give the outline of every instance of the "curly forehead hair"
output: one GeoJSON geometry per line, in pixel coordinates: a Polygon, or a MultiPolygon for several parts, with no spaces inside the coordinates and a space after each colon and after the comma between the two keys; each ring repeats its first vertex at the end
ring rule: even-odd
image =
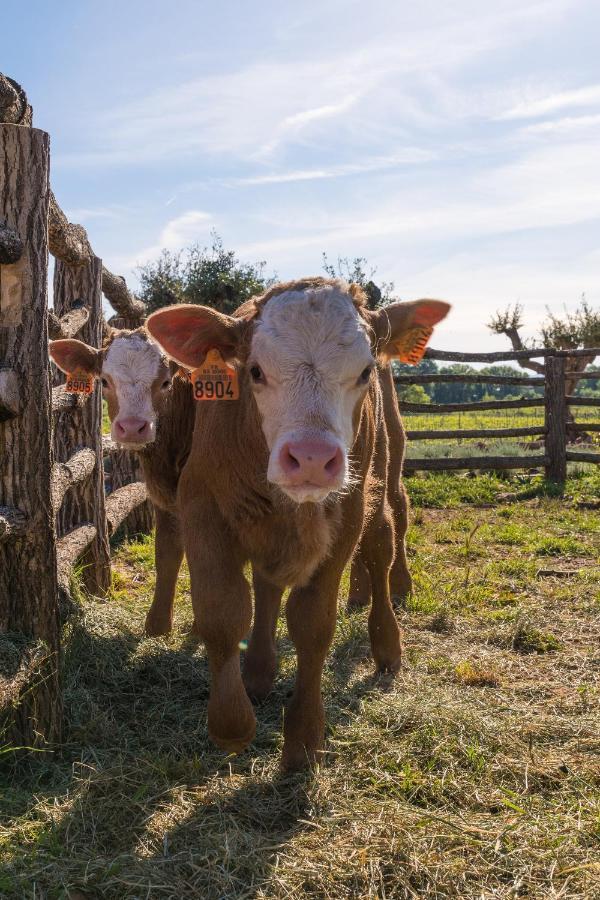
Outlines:
{"type": "Polygon", "coordinates": [[[143,325],[135,329],[125,329],[111,328],[105,336],[102,345],[101,349],[107,350],[116,338],[133,338],[138,337],[142,340],[148,342],[150,338],[143,325]]]}
{"type": "Polygon", "coordinates": [[[143,324],[142,326],[135,329],[120,329],[112,328],[104,338],[101,349],[106,352],[116,339],[139,340],[145,343],[153,345],[159,351],[161,360],[167,366],[170,361],[160,346],[154,342],[143,324]]]}
{"type": "Polygon", "coordinates": [[[319,276],[314,276],[275,284],[262,294],[251,299],[258,313],[264,304],[274,297],[289,292],[315,291],[325,288],[334,288],[349,295],[354,305],[359,309],[366,307],[368,299],[362,287],[355,283],[349,283],[339,278],[332,279],[319,276]]]}

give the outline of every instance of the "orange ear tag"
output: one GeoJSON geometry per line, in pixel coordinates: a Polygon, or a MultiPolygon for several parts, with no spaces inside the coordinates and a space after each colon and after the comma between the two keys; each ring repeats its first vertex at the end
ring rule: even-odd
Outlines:
{"type": "Polygon", "coordinates": [[[416,365],[421,360],[423,356],[430,337],[433,332],[433,327],[417,326],[402,334],[394,343],[396,352],[395,355],[399,361],[412,365],[416,365]]]}
{"type": "Polygon", "coordinates": [[[190,378],[193,388],[194,398],[199,401],[210,400],[236,400],[239,396],[239,389],[237,373],[236,369],[225,362],[217,349],[211,349],[207,354],[203,364],[191,373],[190,378]]]}
{"type": "Polygon", "coordinates": [[[79,393],[88,395],[92,393],[94,384],[94,377],[89,373],[81,371],[75,371],[75,372],[67,374],[67,379],[64,388],[65,392],[75,394],[79,393]]]}

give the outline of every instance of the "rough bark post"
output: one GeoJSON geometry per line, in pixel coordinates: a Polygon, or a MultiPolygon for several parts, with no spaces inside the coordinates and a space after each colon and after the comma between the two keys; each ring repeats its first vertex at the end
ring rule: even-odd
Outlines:
{"type": "Polygon", "coordinates": [[[567,469],[566,448],[566,436],[567,408],[565,390],[565,357],[547,356],[545,362],[545,425],[546,429],[545,444],[548,461],[545,471],[547,479],[561,484],[565,482],[567,469]]]}
{"type": "MultiPolygon", "coordinates": [[[[83,583],[92,595],[104,596],[110,585],[110,553],[105,508],[102,438],[102,403],[101,388],[97,383],[93,394],[81,408],[59,414],[56,421],[54,437],[54,451],[57,462],[66,463],[73,452],[83,447],[92,448],[96,457],[95,469],[87,480],[67,492],[57,518],[57,529],[60,537],[83,523],[92,523],[96,529],[96,537],[81,559],[83,583]]],[[[56,259],[54,277],[54,312],[60,318],[71,312],[78,301],[83,303],[90,314],[76,337],[94,347],[100,347],[102,343],[102,261],[93,256],[89,262],[79,266],[71,266],[56,259]]],[[[63,383],[66,377],[55,368],[55,384],[63,383]]]]}
{"type": "Polygon", "coordinates": [[[20,402],[17,415],[0,418],[0,507],[20,511],[26,524],[0,542],[0,632],[17,632],[46,645],[48,653],[33,682],[27,685],[13,716],[14,738],[23,745],[59,740],[61,717],[59,674],[60,653],[56,563],[56,541],[51,496],[51,401],[47,339],[47,260],[49,137],[45,132],[10,124],[0,124],[0,218],[16,231],[25,247],[17,263],[0,266],[0,366],[9,371],[20,402]]]}
{"type": "MultiPolygon", "coordinates": [[[[117,450],[110,453],[107,466],[110,470],[110,479],[111,491],[114,491],[132,482],[143,481],[143,473],[137,454],[124,450],[117,450]]],[[[130,513],[121,524],[126,535],[149,534],[154,526],[154,514],[151,502],[146,500],[130,513]]],[[[109,319],[109,326],[120,329],[136,329],[142,324],[142,319],[129,319],[118,315],[109,319]]]]}

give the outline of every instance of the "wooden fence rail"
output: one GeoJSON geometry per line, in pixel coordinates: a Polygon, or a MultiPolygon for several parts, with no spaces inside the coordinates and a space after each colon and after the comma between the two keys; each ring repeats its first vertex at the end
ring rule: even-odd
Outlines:
{"type": "MultiPolygon", "coordinates": [[[[403,413],[450,414],[454,412],[499,411],[544,406],[544,423],[538,426],[506,428],[407,430],[408,440],[439,440],[443,439],[544,436],[545,454],[496,457],[426,458],[406,458],[404,468],[409,472],[420,470],[438,471],[463,469],[492,470],[544,467],[547,479],[561,483],[565,481],[568,461],[600,463],[600,452],[567,450],[568,432],[600,432],[600,423],[568,423],[568,411],[570,407],[600,407],[600,398],[578,397],[566,394],[567,363],[570,357],[600,355],[600,348],[586,348],[586,351],[555,351],[547,349],[506,352],[495,354],[467,354],[429,349],[425,354],[432,359],[485,362],[529,359],[538,356],[543,358],[544,377],[499,376],[471,374],[465,375],[441,371],[437,373],[395,375],[395,384],[467,383],[504,384],[541,387],[545,393],[538,398],[438,404],[434,403],[413,403],[400,400],[400,408],[403,413]]],[[[576,377],[590,379],[600,377],[598,372],[580,372],[576,377]]]]}

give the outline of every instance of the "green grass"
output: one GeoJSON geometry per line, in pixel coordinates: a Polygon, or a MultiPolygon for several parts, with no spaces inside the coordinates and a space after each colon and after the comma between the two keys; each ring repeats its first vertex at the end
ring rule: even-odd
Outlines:
{"type": "Polygon", "coordinates": [[[103,400],[102,405],[102,434],[105,435],[111,434],[110,433],[111,426],[110,421],[108,414],[108,409],[106,401],[103,400]]]}
{"type": "MultiPolygon", "coordinates": [[[[407,430],[490,429],[522,427],[530,427],[542,425],[544,421],[544,405],[525,409],[516,409],[443,413],[403,413],[403,420],[407,430]]],[[[578,423],[598,422],[600,418],[600,400],[597,407],[575,407],[575,418],[578,423]]]]}
{"type": "MultiPolygon", "coordinates": [[[[410,440],[407,445],[407,457],[412,458],[427,458],[485,456],[524,456],[543,453],[543,446],[539,446],[543,435],[518,438],[467,438],[440,440],[410,440]]],[[[530,427],[542,425],[544,421],[543,407],[522,410],[516,409],[475,412],[434,414],[402,414],[406,430],[464,430],[530,427]]],[[[600,405],[596,407],[576,408],[576,421],[583,424],[600,422],[600,405]]],[[[592,432],[588,443],[584,445],[586,449],[600,450],[600,433],[592,432]]],[[[582,449],[580,444],[573,449],[582,449]]]]}
{"type": "Polygon", "coordinates": [[[568,481],[565,499],[554,497],[548,485],[493,477],[417,476],[408,481],[414,509],[408,544],[415,594],[397,613],[406,638],[405,666],[396,680],[373,678],[365,611],[348,615],[341,605],[335,639],[325,668],[324,695],[328,721],[327,761],[315,775],[284,777],[279,772],[282,713],[296,669],[283,618],[279,625],[280,670],[273,695],[257,709],[258,729],[252,748],[237,757],[224,757],[208,740],[205,721],[209,673],[203,649],[190,637],[191,613],[187,572],[180,577],[174,634],[168,639],[145,639],[142,628],[153,587],[152,538],[120,545],[116,551],[112,592],[106,603],[84,601],[66,636],[64,669],[65,741],[56,751],[6,761],[0,775],[0,898],[78,898],[332,898],[592,898],[600,893],[600,682],[597,662],[600,631],[599,511],[578,505],[598,495],[598,476],[592,472],[568,481]],[[569,578],[538,576],[539,569],[569,569],[569,578]]]}

